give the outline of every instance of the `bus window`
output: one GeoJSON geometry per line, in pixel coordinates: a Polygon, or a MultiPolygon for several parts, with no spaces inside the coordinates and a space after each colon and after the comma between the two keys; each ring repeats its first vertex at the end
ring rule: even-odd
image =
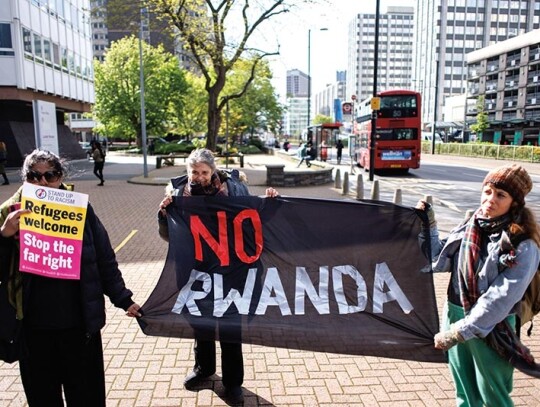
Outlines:
{"type": "Polygon", "coordinates": [[[416,140],[417,138],[416,133],[413,129],[403,128],[398,129],[377,129],[377,139],[382,140],[416,140]]]}
{"type": "Polygon", "coordinates": [[[403,95],[399,96],[385,96],[381,97],[381,107],[378,113],[378,117],[386,118],[410,117],[415,115],[417,111],[417,101],[415,95],[403,95]]]}

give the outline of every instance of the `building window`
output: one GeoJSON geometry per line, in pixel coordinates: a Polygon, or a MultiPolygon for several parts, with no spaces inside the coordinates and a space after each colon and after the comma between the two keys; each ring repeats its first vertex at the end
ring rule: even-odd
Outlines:
{"type": "Polygon", "coordinates": [[[52,53],[51,44],[50,40],[43,39],[43,54],[45,62],[48,66],[52,66],[52,53]]]}
{"type": "Polygon", "coordinates": [[[36,59],[36,61],[41,62],[42,62],[43,58],[42,49],[42,43],[41,36],[35,33],[32,33],[33,38],[34,50],[34,55],[36,59]]]}
{"type": "Polygon", "coordinates": [[[55,68],[59,69],[60,67],[60,54],[59,45],[54,43],[53,43],[53,60],[55,68]]]}
{"type": "Polygon", "coordinates": [[[0,23],[0,55],[5,55],[14,56],[14,53],[12,45],[11,31],[11,27],[9,23],[0,23]]]}
{"type": "Polygon", "coordinates": [[[25,57],[29,59],[33,59],[32,44],[32,37],[30,29],[22,28],[23,45],[25,56],[25,57]]]}
{"type": "Polygon", "coordinates": [[[66,48],[62,47],[61,50],[61,63],[63,71],[67,72],[68,70],[68,58],[67,56],[68,52],[66,48]]]}

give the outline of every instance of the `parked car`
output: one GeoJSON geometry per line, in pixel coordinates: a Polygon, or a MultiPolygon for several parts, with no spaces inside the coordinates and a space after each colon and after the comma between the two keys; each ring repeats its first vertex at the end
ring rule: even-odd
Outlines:
{"type": "MultiPolygon", "coordinates": [[[[434,135],[430,132],[422,132],[422,141],[432,141],[432,137],[434,135]]],[[[443,141],[440,135],[441,134],[435,133],[435,142],[436,144],[443,143],[443,141]]]]}
{"type": "Polygon", "coordinates": [[[89,142],[79,142],[79,144],[85,153],[87,158],[90,159],[92,155],[92,150],[91,143],[89,142]]]}

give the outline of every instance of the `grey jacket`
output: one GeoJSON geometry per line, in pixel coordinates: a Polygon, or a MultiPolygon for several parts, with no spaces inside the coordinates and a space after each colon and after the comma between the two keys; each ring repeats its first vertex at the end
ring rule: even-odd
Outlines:
{"type": "MultiPolygon", "coordinates": [[[[481,294],[479,298],[465,318],[455,323],[454,326],[466,341],[472,338],[483,338],[489,334],[495,326],[509,315],[516,312],[517,306],[537,270],[540,258],[540,250],[532,239],[528,239],[521,242],[516,249],[516,261],[513,267],[505,267],[499,263],[499,256],[501,252],[501,234],[490,235],[490,241],[487,248],[487,255],[481,258],[483,265],[477,277],[478,287],[481,294]]],[[[467,225],[461,225],[451,231],[447,239],[441,241],[436,227],[430,229],[430,237],[432,252],[433,272],[448,272],[457,273],[460,253],[459,248],[467,225]]]]}

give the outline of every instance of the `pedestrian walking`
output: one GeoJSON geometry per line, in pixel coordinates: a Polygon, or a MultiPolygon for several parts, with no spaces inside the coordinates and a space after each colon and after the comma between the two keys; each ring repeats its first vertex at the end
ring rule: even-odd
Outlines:
{"type": "Polygon", "coordinates": [[[342,143],[341,139],[338,139],[336,146],[337,154],[337,164],[339,165],[341,161],[342,157],[342,151],[344,147],[343,143],[342,143]]]}
{"type": "Polygon", "coordinates": [[[0,141],[0,173],[3,177],[4,181],[2,185],[9,185],[9,181],[6,173],[5,166],[7,162],[7,149],[5,143],[2,141],[0,141]]]}
{"type": "Polygon", "coordinates": [[[105,161],[105,154],[99,141],[92,141],[92,155],[94,162],[94,168],[93,172],[100,181],[97,185],[99,186],[103,186],[105,181],[103,176],[103,172],[105,161]]]}
{"type": "Polygon", "coordinates": [[[516,322],[520,301],[537,270],[540,257],[540,231],[532,212],[525,204],[525,198],[534,185],[526,169],[516,164],[495,168],[488,173],[483,182],[479,207],[468,221],[454,229],[444,241],[439,240],[433,208],[424,202],[419,202],[417,208],[426,211],[430,223],[429,236],[421,235],[425,238],[430,238],[434,272],[446,271],[451,273],[444,313],[443,329],[434,337],[435,347],[448,352],[449,365],[456,387],[456,401],[458,406],[514,406],[511,397],[514,367],[534,377],[540,377],[540,370],[529,351],[521,342],[516,334],[516,322]]]}
{"type": "MultiPolygon", "coordinates": [[[[159,230],[160,236],[167,241],[169,239],[166,208],[172,201],[172,196],[244,196],[249,194],[246,183],[241,180],[238,171],[229,172],[218,170],[212,152],[206,149],[195,149],[187,159],[187,174],[173,179],[166,191],[166,195],[160,205],[158,214],[159,230]]],[[[241,328],[239,329],[223,326],[216,322],[220,338],[222,369],[222,379],[225,390],[225,397],[228,402],[235,404],[243,403],[243,392],[242,387],[244,375],[244,371],[241,338],[241,328]]],[[[215,373],[216,367],[216,354],[215,341],[206,340],[200,331],[195,330],[195,364],[192,372],[184,379],[184,387],[189,390],[194,390],[206,379],[215,373]]],[[[278,195],[277,191],[272,188],[266,188],[266,197],[274,197],[278,195]]],[[[212,331],[216,331],[216,327],[211,327],[212,331]]],[[[238,289],[241,287],[232,287],[238,289]]]]}
{"type": "MultiPolygon", "coordinates": [[[[106,230],[90,204],[87,209],[82,240],[80,279],[59,279],[19,271],[19,227],[21,215],[29,213],[29,209],[20,208],[22,186],[14,195],[0,206],[0,256],[0,276],[4,289],[0,291],[0,315],[4,316],[9,313],[22,323],[22,341],[26,349],[19,361],[20,372],[23,386],[30,407],[64,406],[64,399],[68,407],[83,406],[106,406],[104,365],[101,335],[100,331],[105,325],[105,293],[115,306],[124,309],[129,317],[140,316],[139,307],[132,299],[132,293],[126,287],[106,230]]],[[[63,182],[66,172],[65,164],[59,157],[49,151],[35,150],[25,158],[21,171],[23,181],[44,187],[66,190],[66,186],[63,182]]],[[[0,338],[6,338],[4,330],[6,324],[0,324],[0,338]]],[[[58,216],[58,222],[65,222],[66,217],[58,216]]]]}
{"type": "Polygon", "coordinates": [[[304,142],[300,147],[297,152],[298,157],[300,158],[300,162],[297,166],[298,169],[304,161],[306,162],[306,166],[309,167],[311,166],[310,159],[311,161],[311,157],[308,153],[307,145],[304,142]]]}

